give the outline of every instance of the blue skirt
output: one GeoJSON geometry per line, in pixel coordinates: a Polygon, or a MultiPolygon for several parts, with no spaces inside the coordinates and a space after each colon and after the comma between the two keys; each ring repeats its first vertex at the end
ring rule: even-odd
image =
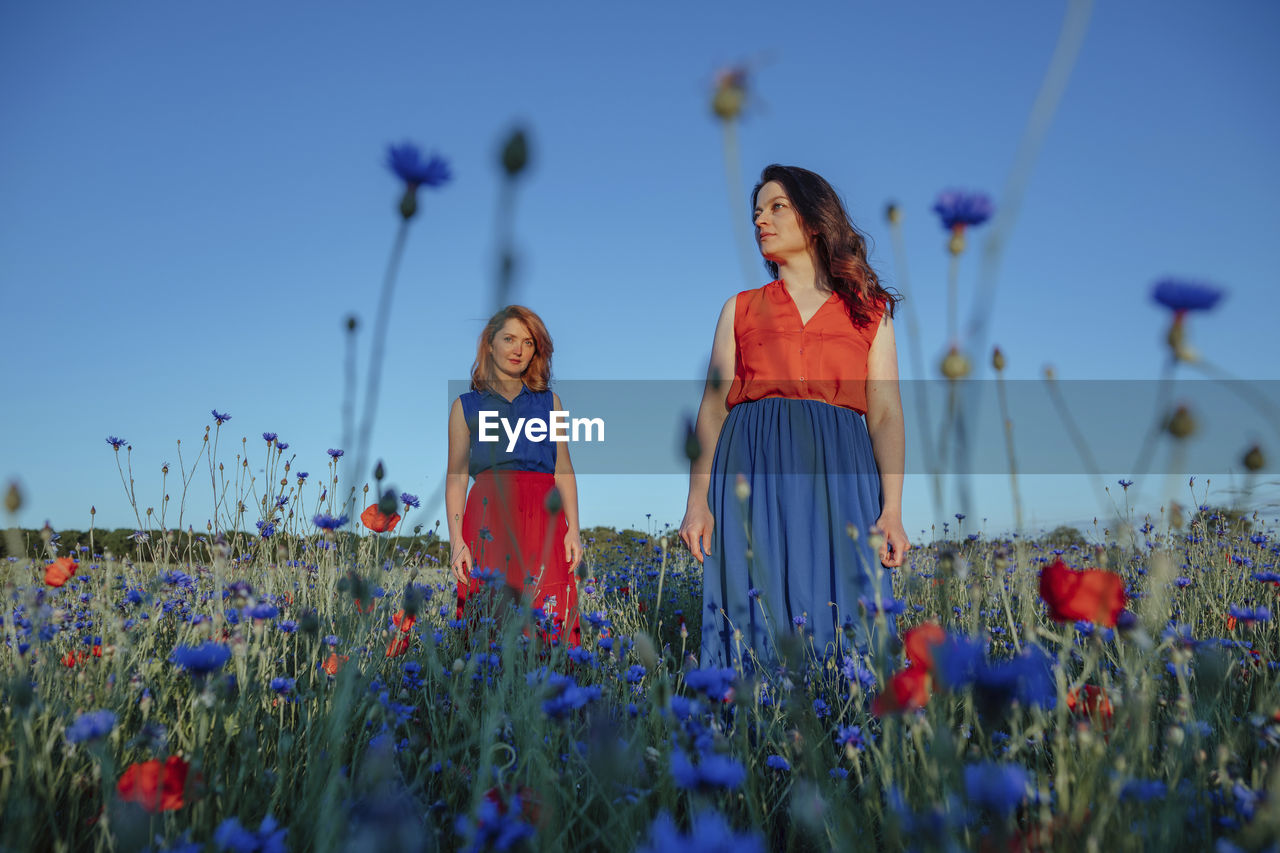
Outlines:
{"type": "Polygon", "coordinates": [[[730,410],[715,449],[708,500],[715,521],[711,552],[704,561],[702,666],[737,666],[749,671],[762,664],[771,669],[777,661],[776,640],[786,633],[797,635],[807,653],[819,657],[871,651],[866,625],[871,624],[877,587],[885,602],[892,596],[892,580],[869,544],[869,529],[881,512],[880,481],[865,420],[855,411],[813,400],[769,398],[738,404],[730,410]],[[859,599],[866,603],[865,616],[859,612],[859,599]]]}

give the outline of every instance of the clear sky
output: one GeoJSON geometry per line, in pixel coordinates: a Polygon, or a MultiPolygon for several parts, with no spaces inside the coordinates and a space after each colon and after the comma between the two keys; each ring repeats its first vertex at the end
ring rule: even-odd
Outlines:
{"type": "MultiPolygon", "coordinates": [[[[264,464],[263,430],[288,440],[295,470],[324,471],[327,448],[340,446],[344,316],[359,315],[362,379],[379,284],[397,225],[398,184],[383,164],[388,143],[410,140],[449,159],[455,179],[420,198],[395,297],[374,446],[395,486],[427,498],[443,477],[448,382],[466,377],[481,326],[493,307],[499,141],[516,122],[529,129],[533,162],[517,196],[514,231],[520,258],[514,297],[542,314],[556,342],[555,375],[564,381],[696,380],[703,376],[718,308],[730,294],[768,280],[761,265],[745,281],[731,227],[747,225],[747,193],[763,165],[776,161],[808,167],[830,179],[875,245],[873,265],[913,301],[930,370],[945,350],[946,238],[929,208],[938,191],[954,187],[1000,194],[1067,9],[1061,2],[764,4],[679,3],[6,3],[0,11],[0,280],[4,309],[0,477],[23,485],[22,526],[86,527],[92,504],[100,527],[134,526],[106,435],[130,440],[139,507],[161,505],[161,463],[177,466],[176,439],[189,462],[215,407],[234,416],[223,428],[221,459],[231,462],[244,435],[255,472],[264,464]],[[708,110],[715,71],[739,63],[748,67],[750,96],[739,131],[743,167],[729,195],[720,126],[708,110]],[[911,287],[896,267],[882,209],[892,199],[903,207],[911,287]]],[[[1279,5],[1261,0],[1223,4],[1147,1],[1097,4],[1073,74],[1033,173],[989,310],[991,340],[1005,351],[1010,377],[1035,381],[1049,363],[1063,380],[1152,379],[1159,374],[1167,315],[1148,298],[1152,282],[1166,274],[1214,282],[1229,291],[1219,308],[1190,322],[1191,341],[1207,358],[1245,380],[1277,380],[1275,240],[1280,231],[1279,5]]],[[[680,521],[686,485],[680,474],[583,473],[583,525],[680,521]]],[[[1058,473],[1023,484],[1028,516],[1041,525],[1100,513],[1087,482],[1058,473]]],[[[645,410],[654,443],[672,447],[697,401],[696,381],[681,398],[645,410]]],[[[977,514],[996,530],[1012,524],[1006,477],[980,482],[977,514]]],[[[907,485],[906,527],[913,535],[935,521],[920,477],[907,485]]],[[[1223,486],[1248,436],[1204,432],[1226,461],[1210,464],[1223,486]]],[[[981,228],[960,268],[962,316],[971,313],[981,228]]],[[[1145,429],[1128,414],[1081,423],[1090,438],[1145,429]]],[[[210,507],[207,473],[192,484],[186,520],[202,529],[210,507]]],[[[900,314],[898,333],[903,377],[911,377],[910,339],[900,314]]],[[[1200,413],[1208,427],[1231,427],[1231,411],[1200,413]]],[[[443,515],[442,500],[410,520],[429,524],[443,515]]],[[[1279,460],[1275,431],[1255,436],[1279,460]]],[[[1015,426],[1044,412],[1012,411],[1015,426]]],[[[993,426],[977,442],[1003,442],[993,426]]]]}

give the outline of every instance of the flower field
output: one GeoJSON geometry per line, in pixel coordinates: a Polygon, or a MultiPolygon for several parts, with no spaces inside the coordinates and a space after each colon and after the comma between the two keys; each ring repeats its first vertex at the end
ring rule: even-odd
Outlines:
{"type": "MultiPolygon", "coordinates": [[[[669,530],[599,534],[590,542],[582,580],[584,647],[573,651],[549,644],[536,615],[500,601],[457,620],[453,590],[427,548],[398,546],[388,533],[354,536],[275,515],[269,534],[137,540],[130,553],[107,556],[49,538],[47,559],[9,558],[5,566],[0,733],[0,850],[742,849],[1262,849],[1280,832],[1275,764],[1280,740],[1280,639],[1274,619],[1277,539],[1205,508],[1164,532],[1148,525],[1064,547],[955,531],[910,553],[910,566],[894,573],[894,600],[865,603],[857,617],[887,628],[888,642],[862,656],[820,657],[799,632],[778,641],[786,660],[755,675],[697,667],[701,575],[669,530]]],[[[301,503],[301,482],[284,493],[301,503]]]]}

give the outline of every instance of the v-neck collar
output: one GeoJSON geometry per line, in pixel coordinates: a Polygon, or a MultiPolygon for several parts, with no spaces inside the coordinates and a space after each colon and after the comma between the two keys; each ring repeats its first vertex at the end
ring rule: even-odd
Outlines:
{"type": "Polygon", "coordinates": [[[799,307],[781,279],[775,281],[782,294],[792,307],[795,313],[796,318],[800,321],[801,328],[803,331],[832,300],[838,298],[838,295],[833,291],[828,297],[814,312],[807,321],[802,317],[799,307]]]}
{"type": "Polygon", "coordinates": [[[509,400],[497,391],[491,388],[485,389],[484,393],[490,396],[498,398],[509,405],[514,404],[515,400],[525,393],[529,392],[528,386],[522,383],[521,388],[517,395],[509,400]]]}

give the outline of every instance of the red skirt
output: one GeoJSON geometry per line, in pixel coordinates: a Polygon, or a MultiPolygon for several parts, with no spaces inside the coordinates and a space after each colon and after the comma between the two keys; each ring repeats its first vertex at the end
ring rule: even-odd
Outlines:
{"type": "MultiPolygon", "coordinates": [[[[554,473],[490,469],[478,474],[466,500],[462,531],[477,570],[497,575],[487,583],[533,608],[542,610],[550,627],[544,634],[550,642],[566,641],[571,648],[580,643],[576,580],[565,557],[564,540],[568,532],[564,512],[549,513],[545,503],[554,485],[554,473]]],[[[486,581],[473,576],[468,584],[458,583],[457,618],[464,619],[467,601],[474,598],[484,589],[486,581]]]]}

